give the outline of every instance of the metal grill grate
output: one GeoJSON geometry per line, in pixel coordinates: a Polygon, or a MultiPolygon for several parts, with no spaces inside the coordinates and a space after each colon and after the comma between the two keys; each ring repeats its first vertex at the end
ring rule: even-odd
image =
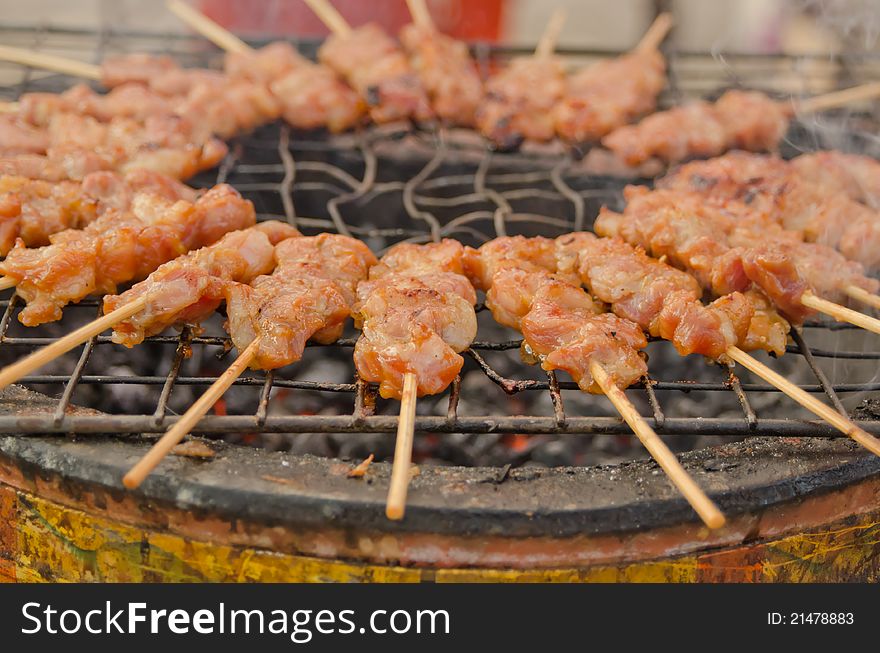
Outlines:
{"type": "MultiPolygon", "coordinates": [[[[495,236],[515,233],[555,235],[589,226],[601,204],[620,205],[622,187],[630,180],[617,178],[559,148],[538,148],[514,154],[491,154],[471,135],[453,132],[411,133],[388,127],[340,137],[293,133],[286,127],[274,124],[233,142],[227,159],[215,174],[202,176],[191,183],[204,187],[226,180],[255,202],[261,219],[282,216],[308,234],[328,229],[362,238],[379,254],[392,243],[454,237],[475,245],[495,236]]],[[[77,352],[68,353],[69,373],[47,373],[24,378],[23,383],[62,389],[53,414],[0,415],[0,433],[130,433],[163,431],[174,419],[168,404],[176,388],[212,384],[214,374],[187,375],[182,372],[189,351],[228,352],[231,343],[222,335],[184,333],[148,338],[149,346],[165,350],[152,374],[122,374],[90,368],[90,358],[97,349],[115,347],[105,335],[93,339],[77,352]],[[67,412],[82,386],[117,387],[125,385],[143,386],[155,401],[153,412],[100,415],[67,412]]],[[[673,435],[728,435],[831,436],[837,433],[821,423],[787,417],[796,413],[787,403],[784,413],[760,409],[777,390],[760,382],[742,381],[728,369],[699,365],[665,365],[676,357],[667,343],[651,344],[651,379],[630,389],[630,395],[649,409],[658,432],[673,435]],[[680,393],[724,393],[734,398],[742,414],[735,417],[668,417],[663,398],[680,393]],[[686,369],[687,378],[665,378],[668,369],[686,369]]],[[[249,373],[234,384],[252,393],[256,409],[248,415],[213,415],[202,420],[197,432],[390,432],[396,429],[396,416],[375,414],[375,390],[357,379],[349,356],[357,334],[321,349],[341,353],[350,370],[350,382],[336,382],[299,378],[297,365],[264,375],[249,373]],[[334,415],[274,415],[269,411],[272,390],[314,391],[347,408],[334,415]]],[[[577,389],[576,385],[515,362],[520,342],[491,327],[483,314],[479,338],[466,353],[467,369],[478,369],[506,395],[549,393],[552,415],[461,415],[462,384],[458,378],[446,394],[445,407],[416,419],[417,431],[440,433],[628,433],[627,427],[616,417],[571,415],[564,392],[577,389]],[[491,361],[499,354],[508,358],[503,366],[491,361]]],[[[670,85],[665,102],[714,92],[735,84],[782,92],[814,93],[859,82],[873,75],[880,62],[863,57],[809,58],[730,56],[718,59],[704,55],[670,52],[670,85]]],[[[846,325],[815,323],[804,327],[810,341],[831,343],[829,347],[809,349],[802,333],[796,333],[785,364],[808,392],[823,393],[845,414],[840,395],[857,398],[880,389],[872,373],[880,354],[875,342],[846,325]],[[832,383],[818,360],[867,362],[868,381],[832,383]],[[851,349],[840,349],[841,338],[851,349]]],[[[218,65],[219,55],[197,39],[126,33],[0,28],[4,42],[64,52],[99,61],[105,54],[128,50],[169,51],[189,65],[218,65]]],[[[21,306],[15,295],[0,302],[0,355],[15,358],[32,347],[47,345],[71,323],[94,317],[99,305],[95,299],[67,309],[63,325],[25,330],[13,320],[21,306]]],[[[840,146],[871,151],[872,143],[858,128],[880,124],[878,117],[860,113],[838,122],[793,127],[786,149],[840,146]]],[[[59,90],[73,81],[3,64],[0,68],[0,97],[12,98],[29,90],[59,90]]],[[[474,50],[484,67],[512,52],[478,45],[474,50]]],[[[563,52],[579,63],[607,53],[563,52]]],[[[860,422],[866,430],[880,434],[880,420],[860,422]]]]}

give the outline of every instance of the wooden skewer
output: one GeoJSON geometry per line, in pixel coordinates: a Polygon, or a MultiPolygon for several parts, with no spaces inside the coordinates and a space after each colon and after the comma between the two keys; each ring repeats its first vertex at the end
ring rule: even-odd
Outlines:
{"type": "Polygon", "coordinates": [[[16,283],[11,277],[0,277],[0,291],[15,287],[16,283]]]}
{"type": "Polygon", "coordinates": [[[658,15],[635,48],[635,51],[652,50],[656,50],[665,38],[673,24],[672,13],[665,12],[658,15]]]}
{"type": "Polygon", "coordinates": [[[33,371],[39,368],[70,350],[118,323],[130,317],[145,307],[148,298],[143,296],[83,326],[53,343],[0,370],[0,389],[4,388],[33,371]]]}
{"type": "Polygon", "coordinates": [[[351,27],[347,22],[331,3],[327,0],[305,0],[308,5],[312,10],[337,37],[345,38],[349,36],[351,32],[351,27]]]}
{"type": "Polygon", "coordinates": [[[733,346],[727,350],[727,355],[732,359],[780,390],[808,410],[812,412],[861,445],[876,455],[880,456],[880,441],[856,425],[850,420],[829,406],[815,398],[753,357],[737,347],[733,346]]]}
{"type": "Polygon", "coordinates": [[[708,527],[714,529],[720,528],[725,522],[725,517],[714,503],[703,491],[682,466],[678,460],[656,433],[641,416],[622,390],[614,384],[602,366],[594,361],[590,367],[591,374],[599,386],[648,451],[708,527]]]}
{"type": "Polygon", "coordinates": [[[847,285],[844,290],[845,294],[854,299],[855,299],[875,308],[880,309],[880,296],[869,292],[860,287],[853,285],[847,285]]]}
{"type": "Polygon", "coordinates": [[[416,25],[423,29],[432,31],[436,29],[427,6],[426,0],[406,0],[408,8],[416,25]]]}
{"type": "Polygon", "coordinates": [[[11,101],[9,102],[0,102],[0,113],[17,113],[20,107],[18,102],[11,101]]]}
{"type": "Polygon", "coordinates": [[[568,13],[563,9],[557,8],[552,15],[536,47],[534,55],[537,58],[543,58],[550,57],[553,53],[555,49],[558,37],[564,25],[568,13]]]}
{"type": "Polygon", "coordinates": [[[237,358],[230,366],[210,387],[153,446],[129,471],[123,478],[123,485],[129,489],[136,489],[170,451],[192,430],[200,419],[207,413],[248,366],[256,354],[260,343],[260,338],[256,338],[237,358]]]}
{"type": "Polygon", "coordinates": [[[230,52],[245,53],[253,50],[245,42],[181,0],[167,0],[166,5],[169,10],[195,31],[206,38],[225,51],[230,52]]]}
{"type": "MultiPolygon", "coordinates": [[[[794,111],[804,113],[813,113],[844,106],[880,96],[880,82],[873,82],[825,94],[820,95],[801,101],[794,100],[794,111]]],[[[790,110],[791,105],[786,104],[790,110]]]]}
{"type": "Polygon", "coordinates": [[[101,80],[101,70],[98,66],[75,60],[13,47],[0,45],[0,60],[16,63],[35,68],[44,69],[92,80],[101,80]]]}
{"type": "Polygon", "coordinates": [[[415,412],[417,399],[417,376],[412,373],[406,373],[404,379],[395,449],[389,489],[386,504],[386,517],[391,520],[401,520],[405,513],[405,506],[410,476],[414,431],[415,412]]]}
{"type": "Polygon", "coordinates": [[[880,334],[880,320],[832,302],[821,298],[809,292],[803,294],[801,300],[804,305],[820,312],[842,322],[850,323],[872,332],[880,334]]]}

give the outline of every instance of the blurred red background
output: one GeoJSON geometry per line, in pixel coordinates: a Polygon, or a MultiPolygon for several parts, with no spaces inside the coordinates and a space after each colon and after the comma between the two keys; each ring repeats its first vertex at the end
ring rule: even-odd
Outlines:
{"type": "MultiPolygon", "coordinates": [[[[199,0],[196,4],[201,11],[225,27],[244,35],[315,37],[327,36],[328,31],[303,0],[250,0],[246,3],[235,0],[199,0]]],[[[498,41],[502,23],[503,0],[428,0],[429,9],[439,30],[464,40],[498,41]]],[[[334,5],[351,25],[356,26],[371,21],[378,23],[395,35],[403,25],[412,21],[405,0],[333,0],[334,5]]]]}

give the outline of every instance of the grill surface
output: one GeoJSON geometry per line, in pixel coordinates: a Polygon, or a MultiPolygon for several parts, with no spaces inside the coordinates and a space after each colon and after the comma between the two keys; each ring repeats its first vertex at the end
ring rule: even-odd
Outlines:
{"type": "MultiPolygon", "coordinates": [[[[501,234],[554,235],[590,226],[601,204],[620,205],[622,187],[633,180],[605,174],[586,156],[586,163],[559,149],[534,149],[514,154],[489,154],[479,142],[459,133],[406,133],[388,127],[340,137],[294,133],[276,124],[233,142],[230,155],[216,173],[192,181],[198,187],[228,181],[254,202],[262,220],[281,215],[308,234],[329,230],[361,237],[379,254],[396,241],[454,237],[474,245],[501,234]]],[[[52,415],[0,415],[0,433],[135,433],[164,431],[175,418],[169,405],[175,392],[192,385],[197,392],[214,381],[220,366],[211,355],[228,353],[231,345],[216,321],[206,333],[148,338],[153,369],[136,373],[89,365],[93,352],[112,347],[123,360],[130,354],[104,336],[93,339],[50,371],[21,381],[61,393],[52,415]],[[81,395],[85,385],[108,389],[139,385],[154,404],[151,411],[121,411],[114,415],[68,414],[71,404],[88,404],[81,395]],[[192,360],[209,362],[198,368],[192,360]]],[[[668,343],[651,344],[651,377],[628,394],[648,410],[659,433],[674,435],[832,436],[837,433],[823,424],[806,420],[792,403],[779,413],[774,388],[697,360],[681,366],[668,343]],[[740,413],[718,418],[715,399],[702,417],[676,416],[674,405],[683,392],[708,397],[719,394],[740,413]],[[686,378],[671,375],[685,368],[686,378]]],[[[557,434],[621,434],[629,431],[599,399],[581,398],[574,384],[518,362],[518,342],[491,325],[487,312],[482,310],[478,340],[466,353],[466,370],[481,370],[502,396],[541,393],[550,400],[528,402],[548,408],[535,414],[501,415],[458,410],[469,396],[458,380],[440,401],[424,400],[415,427],[421,432],[557,434]]],[[[327,356],[346,363],[350,380],[303,378],[297,365],[264,375],[249,372],[235,383],[241,404],[254,408],[249,414],[207,416],[199,425],[198,432],[390,432],[396,429],[396,415],[374,414],[389,406],[376,402],[374,390],[356,379],[350,357],[356,333],[329,347],[312,346],[306,357],[327,356]],[[270,396],[283,391],[314,393],[338,410],[336,414],[280,415],[271,411],[270,396]]],[[[669,51],[670,84],[663,103],[718,93],[724,88],[737,85],[788,94],[812,94],[858,83],[877,75],[880,60],[861,55],[806,57],[731,55],[720,57],[669,51]]],[[[812,323],[796,334],[788,356],[773,366],[789,373],[807,391],[825,395],[841,412],[880,387],[873,373],[880,355],[874,337],[845,325],[812,323]]],[[[136,33],[63,31],[27,28],[0,28],[2,42],[100,61],[106,55],[123,51],[165,51],[189,65],[219,66],[220,54],[197,39],[136,33]]],[[[793,126],[783,152],[834,146],[878,155],[880,148],[865,133],[880,124],[879,116],[857,113],[793,126]]],[[[61,325],[25,330],[14,318],[21,304],[13,296],[0,302],[0,356],[11,361],[97,314],[97,300],[70,307],[61,325]]],[[[0,65],[0,97],[12,99],[29,90],[61,90],[74,80],[5,64],[0,65]]],[[[485,69],[514,51],[476,45],[477,58],[485,69]]],[[[612,52],[563,51],[577,66],[612,52]]],[[[860,421],[865,430],[880,434],[880,420],[860,421]]],[[[313,53],[315,43],[303,43],[302,50],[313,53]]],[[[467,403],[482,406],[478,396],[467,403]]]]}

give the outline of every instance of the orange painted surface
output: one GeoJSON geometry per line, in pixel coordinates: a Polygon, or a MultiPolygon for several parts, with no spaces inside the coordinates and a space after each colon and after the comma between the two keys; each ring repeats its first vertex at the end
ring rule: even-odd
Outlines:
{"type": "MultiPolygon", "coordinates": [[[[718,550],[706,549],[688,554],[630,562],[558,568],[406,567],[391,563],[351,561],[275,551],[262,546],[234,544],[226,538],[211,538],[207,532],[200,538],[184,536],[166,529],[128,523],[109,515],[86,512],[0,484],[0,582],[200,582],[610,582],[877,582],[880,578],[880,511],[850,516],[836,522],[765,541],[718,550]]],[[[510,539],[509,547],[522,547],[527,541],[510,539]]]]}

